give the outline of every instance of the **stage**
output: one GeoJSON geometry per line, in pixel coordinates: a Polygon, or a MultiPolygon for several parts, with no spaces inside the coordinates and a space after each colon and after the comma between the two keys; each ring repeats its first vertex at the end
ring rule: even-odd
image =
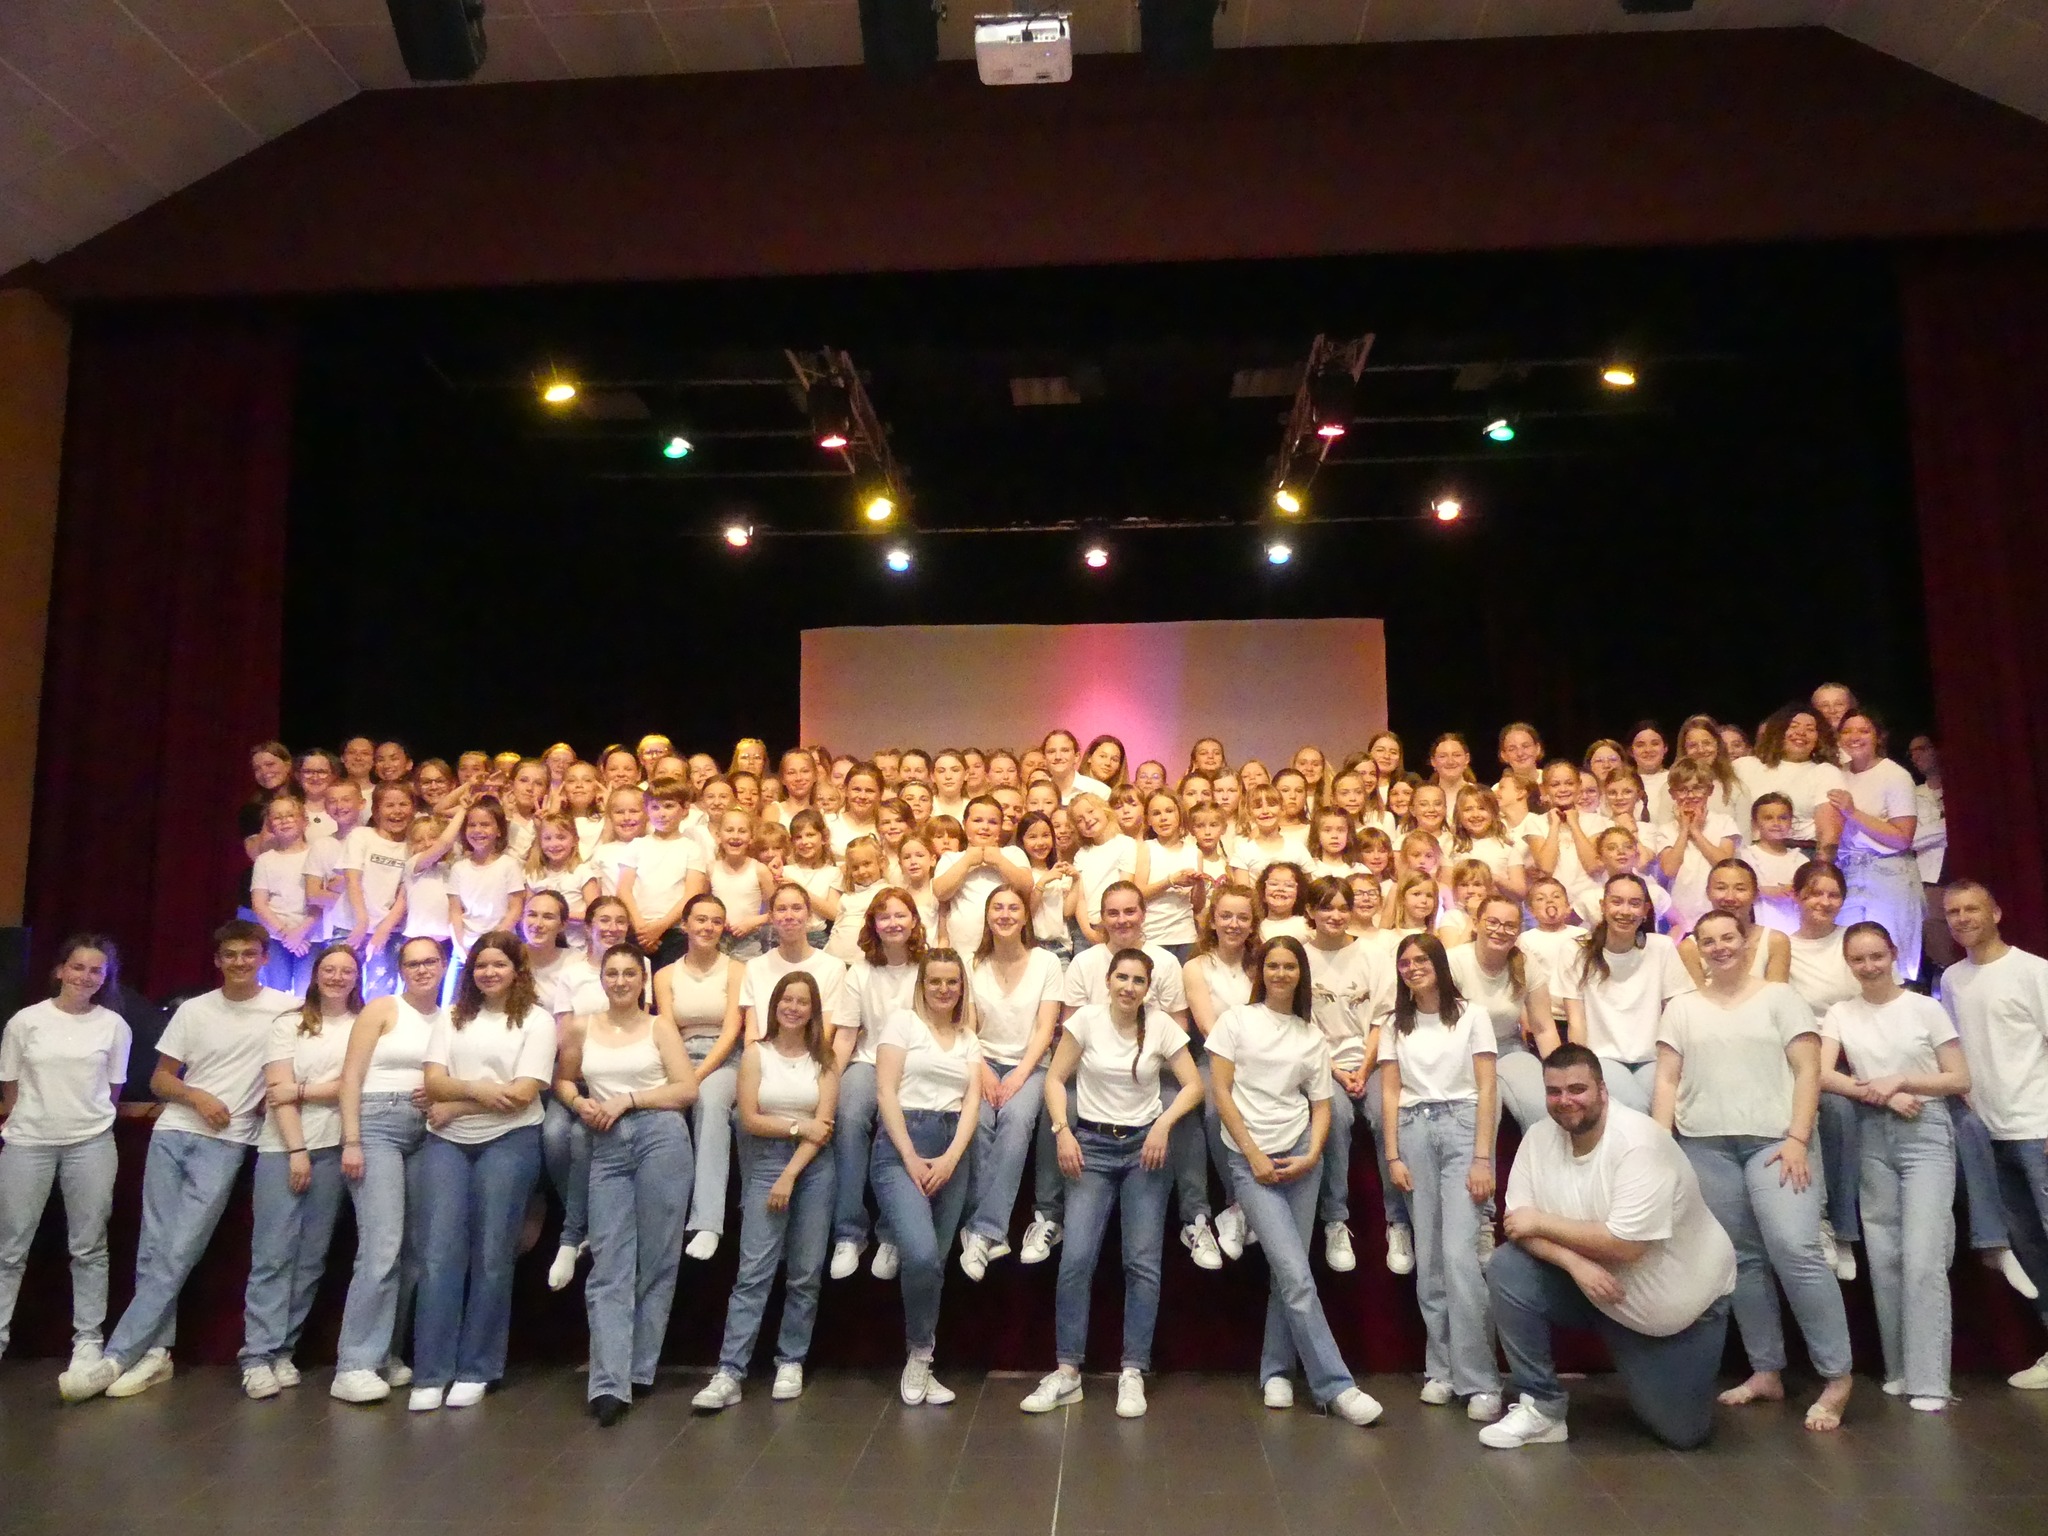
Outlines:
{"type": "Polygon", "coordinates": [[[601,1433],[583,1411],[583,1378],[571,1369],[521,1370],[479,1408],[409,1416],[398,1403],[355,1409],[327,1398],[325,1370],[271,1403],[246,1402],[230,1368],[194,1369],[135,1400],[60,1407],[46,1362],[0,1365],[0,1525],[15,1536],[287,1536],[300,1531],[639,1533],[744,1532],[751,1536],[897,1531],[1212,1536],[1331,1536],[1340,1532],[1768,1532],[2039,1532],[2048,1521],[2048,1468],[2038,1452],[2048,1425],[2048,1394],[2015,1393],[1989,1377],[1959,1381],[1963,1399],[1941,1418],[1913,1413],[1863,1377],[1841,1433],[1823,1438],[1800,1429],[1801,1403],[1723,1411],[1711,1446],[1689,1456],[1660,1449],[1633,1425],[1610,1377],[1580,1385],[1569,1446],[1484,1451],[1460,1411],[1418,1405],[1415,1378],[1388,1375],[1360,1382],[1388,1406],[1381,1424],[1361,1431],[1305,1410],[1264,1410],[1249,1374],[1155,1377],[1146,1419],[1115,1418],[1113,1378],[1090,1376],[1083,1405],[1036,1419],[1017,1410],[1030,1375],[941,1373],[960,1398],[946,1409],[900,1407],[893,1373],[826,1373],[795,1403],[773,1403],[759,1374],[739,1407],[705,1418],[688,1409],[702,1372],[663,1371],[659,1389],[616,1429],[601,1433]]]}

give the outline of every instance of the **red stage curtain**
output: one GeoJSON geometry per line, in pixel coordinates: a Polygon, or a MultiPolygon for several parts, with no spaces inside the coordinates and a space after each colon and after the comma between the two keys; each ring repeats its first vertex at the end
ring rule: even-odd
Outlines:
{"type": "Polygon", "coordinates": [[[77,926],[108,931],[123,947],[131,980],[157,995],[209,979],[205,933],[233,910],[241,871],[233,808],[247,789],[247,747],[276,734],[280,697],[285,536],[295,343],[292,327],[269,313],[196,308],[85,316],[76,331],[43,701],[27,907],[39,957],[77,926]]]}
{"type": "Polygon", "coordinates": [[[2048,943],[2048,774],[2048,643],[2048,426],[2048,242],[2032,238],[1908,249],[1900,260],[1904,350],[1932,672],[1943,755],[1950,847],[1945,873],[1986,882],[2004,909],[2008,939],[2040,952],[2048,943]]]}

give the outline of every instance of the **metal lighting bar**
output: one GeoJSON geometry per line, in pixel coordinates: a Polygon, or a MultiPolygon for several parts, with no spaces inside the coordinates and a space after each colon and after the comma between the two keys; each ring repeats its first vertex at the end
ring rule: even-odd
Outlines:
{"type": "Polygon", "coordinates": [[[1269,490],[1276,494],[1284,487],[1298,494],[1305,491],[1328,452],[1331,441],[1317,435],[1311,395],[1312,382],[1321,370],[1342,369],[1355,383],[1363,371],[1375,337],[1370,333],[1352,340],[1335,340],[1323,334],[1316,335],[1296,390],[1269,490]]]}
{"type": "MultiPolygon", "coordinates": [[[[786,349],[785,355],[806,397],[814,382],[835,381],[846,389],[850,419],[847,447],[835,451],[860,488],[882,490],[891,498],[899,514],[887,526],[899,532],[908,526],[908,499],[887,436],[852,358],[845,351],[827,347],[808,354],[786,349]]],[[[880,530],[865,527],[861,532],[871,534],[880,530]]]]}

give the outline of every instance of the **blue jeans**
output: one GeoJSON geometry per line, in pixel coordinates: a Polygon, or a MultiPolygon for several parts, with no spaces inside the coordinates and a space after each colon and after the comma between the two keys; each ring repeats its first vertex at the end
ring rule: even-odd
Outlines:
{"type": "Polygon", "coordinates": [[[2011,1249],[2030,1278],[2044,1294],[2034,1305],[2044,1321],[2048,1321],[2048,1157],[2040,1140],[1996,1140],[1991,1143],[2011,1249]]]}
{"type": "Polygon", "coordinates": [[[1320,1220],[1326,1223],[1349,1220],[1349,1180],[1356,1123],[1361,1109],[1366,1119],[1379,1174],[1384,1220],[1388,1226],[1411,1225],[1410,1199],[1392,1183],[1385,1155],[1384,1116],[1381,1069],[1376,1065],[1367,1077],[1363,1094],[1355,1101],[1333,1082],[1330,1127],[1320,1179],[1320,1220]]]}
{"type": "Polygon", "coordinates": [[[1503,1243],[1488,1262],[1487,1277],[1494,1319],[1510,1371],[1510,1390],[1531,1400],[1548,1418],[1564,1419],[1569,1399],[1556,1375],[1551,1349],[1553,1325],[1598,1332],[1608,1347],[1636,1414],[1659,1439],[1679,1450],[1702,1446],[1712,1433],[1716,1377],[1723,1353],[1730,1306],[1728,1297],[1717,1298],[1688,1328],[1663,1337],[1642,1334],[1613,1320],[1593,1305],[1565,1271],[1535,1258],[1514,1243],[1503,1243]]]}
{"type": "Polygon", "coordinates": [[[1056,1293],[1056,1362],[1078,1370],[1085,1358],[1093,1278],[1111,1209],[1119,1208],[1125,1282],[1123,1368],[1149,1371],[1159,1305],[1163,1241],[1171,1176],[1169,1166],[1150,1171],[1141,1166],[1142,1133],[1119,1138],[1077,1127],[1073,1130],[1084,1157],[1083,1173],[1071,1182],[1056,1293]]]}
{"type": "Polygon", "coordinates": [[[401,933],[394,932],[382,945],[375,945],[366,940],[365,947],[360,956],[362,996],[367,1000],[398,994],[402,989],[402,976],[398,962],[398,956],[406,941],[401,933]]]}
{"type": "Polygon", "coordinates": [[[589,1399],[608,1396],[630,1401],[634,1388],[652,1385],[669,1321],[680,1261],[693,1154],[682,1113],[671,1110],[636,1110],[623,1115],[608,1132],[593,1134],[589,1205],[593,1264],[584,1290],[590,1337],[589,1399]]]}
{"type": "Polygon", "coordinates": [[[743,1378],[751,1360],[778,1267],[785,1272],[784,1300],[776,1353],[777,1364],[802,1364],[807,1355],[817,1312],[819,1292],[831,1239],[837,1164],[828,1149],[813,1158],[797,1178],[787,1207],[781,1212],[768,1210],[768,1195],[798,1149],[794,1141],[753,1136],[742,1132],[738,1142],[742,1181],[742,1215],[738,1272],[731,1292],[719,1367],[743,1378]]]}
{"type": "Polygon", "coordinates": [[[1398,1147],[1415,1186],[1410,1196],[1416,1264],[1417,1298],[1426,1328],[1426,1377],[1447,1383],[1460,1395],[1499,1392],[1484,1275],[1479,1261],[1477,1243],[1482,1207],[1472,1200],[1465,1184],[1476,1147],[1477,1102],[1470,1100],[1422,1103],[1400,1109],[1398,1147]]]}
{"type": "Polygon", "coordinates": [[[1524,1135],[1547,1119],[1547,1107],[1540,1060],[1535,1052],[1525,1044],[1510,1045],[1502,1041],[1496,1059],[1497,1103],[1513,1120],[1524,1135]]]}
{"type": "Polygon", "coordinates": [[[424,1259],[415,1334],[415,1382],[421,1387],[444,1387],[455,1381],[490,1384],[504,1372],[514,1269],[526,1205],[540,1175],[539,1127],[528,1124],[479,1144],[460,1144],[429,1134],[422,1154],[424,1203],[421,1243],[424,1259]]]}
{"type": "MultiPolygon", "coordinates": [[[[1269,1268],[1269,1291],[1259,1372],[1261,1382],[1289,1374],[1298,1359],[1302,1364],[1311,1393],[1319,1404],[1326,1405],[1354,1384],[1323,1313],[1309,1264],[1308,1243],[1316,1211],[1320,1177],[1315,1169],[1290,1182],[1269,1186],[1258,1183],[1242,1153],[1226,1148],[1235,1198],[1264,1250],[1269,1268]]],[[[1289,1152],[1297,1156],[1305,1154],[1309,1138],[1307,1132],[1289,1152]]]]}
{"type": "Polygon", "coordinates": [[[1772,1272],[1784,1288],[1816,1372],[1829,1381],[1848,1375],[1852,1367],[1850,1342],[1840,1286],[1821,1252],[1819,1230],[1825,1194],[1821,1169],[1810,1164],[1814,1177],[1803,1192],[1781,1181],[1781,1166],[1767,1160],[1782,1143],[1773,1138],[1744,1136],[1694,1137],[1679,1135],[1678,1141],[1697,1174],[1705,1203],[1733,1241],[1737,1257],[1737,1279],[1731,1308],[1753,1371],[1782,1371],[1786,1363],[1782,1323],[1772,1272]]]}
{"type": "MultiPolygon", "coordinates": [[[[1024,1083],[1001,1109],[993,1109],[985,1099],[981,1107],[975,1134],[970,1215],[965,1222],[966,1230],[997,1242],[1005,1243],[1026,1160],[1031,1152],[1041,1114],[1046,1072],[1042,1064],[1029,1075],[1024,1083]]],[[[990,1060],[989,1065],[999,1078],[1006,1076],[1016,1064],[990,1060]]]]}
{"type": "MultiPolygon", "coordinates": [[[[866,1202],[878,1111],[876,1077],[874,1064],[850,1063],[842,1070],[835,1114],[835,1126],[831,1150],[835,1163],[835,1205],[833,1241],[865,1245],[869,1235],[870,1220],[866,1202]]],[[[893,1241],[887,1230],[887,1211],[883,1211],[882,1241],[893,1241]]]]}
{"type": "Polygon", "coordinates": [[[1863,1236],[1860,1215],[1860,1136],[1863,1119],[1857,1112],[1862,1106],[1841,1095],[1823,1092],[1820,1097],[1818,1115],[1813,1140],[1825,1174],[1826,1187],[1825,1214],[1838,1240],[1857,1241],[1863,1236]]]}
{"type": "MultiPolygon", "coordinates": [[[[885,1225],[898,1249],[907,1346],[911,1352],[929,1358],[935,1344],[945,1261],[962,1218],[972,1181],[973,1146],[935,1196],[927,1196],[911,1178],[885,1128],[878,1128],[873,1143],[870,1176],[885,1225]]],[[[943,1154],[952,1142],[959,1121],[957,1112],[907,1110],[903,1112],[908,1136],[918,1156],[932,1160],[943,1154]]]]}
{"type": "Polygon", "coordinates": [[[1862,1124],[1860,1137],[1863,1231],[1887,1380],[1903,1381],[1908,1396],[1949,1396],[1952,1334],[1952,1303],[1948,1277],[1956,1233],[1953,1205],[1956,1170],[1954,1138],[1946,1100],[1928,1099],[1916,1119],[1907,1119],[1880,1107],[1855,1105],[1862,1124]]]}
{"type": "Polygon", "coordinates": [[[1970,1246],[1975,1250],[2002,1249],[2010,1246],[1997,1166],[1990,1135],[1974,1110],[1959,1102],[1951,1107],[1959,1174],[1964,1191],[1970,1246]]]}
{"type": "Polygon", "coordinates": [[[1656,1068],[1656,1061],[1625,1063],[1602,1054],[1600,1058],[1605,1084],[1612,1100],[1645,1113],[1649,1113],[1654,1093],[1656,1068]]]}
{"type": "MultiPolygon", "coordinates": [[[[738,1051],[733,1052],[716,1070],[700,1078],[697,1098],[689,1112],[695,1145],[694,1189],[687,1216],[688,1230],[723,1235],[733,1141],[733,1112],[736,1099],[738,1051]]],[[[716,1036],[696,1035],[683,1042],[693,1064],[700,1064],[715,1043],[716,1036]]]]}
{"type": "MultiPolygon", "coordinates": [[[[1171,1129],[1167,1165],[1179,1222],[1184,1227],[1212,1215],[1208,1175],[1209,1140],[1205,1120],[1199,1111],[1182,1117],[1171,1129]]],[[[1160,1076],[1160,1108],[1162,1115],[1178,1096],[1180,1083],[1170,1071],[1160,1076]]],[[[1190,1030],[1190,1054],[1199,1075],[1206,1060],[1206,1050],[1190,1030]]],[[[1220,1145],[1220,1120],[1217,1139],[1220,1145]]]]}
{"type": "Polygon", "coordinates": [[[336,1146],[310,1152],[311,1182],[304,1194],[292,1193],[288,1181],[290,1154],[269,1150],[258,1154],[254,1178],[250,1269],[245,1294],[245,1339],[239,1362],[244,1369],[293,1353],[317,1293],[343,1196],[340,1147],[336,1146]]]}
{"type": "Polygon", "coordinates": [[[158,1128],[152,1134],[143,1177],[142,1216],[134,1293],[106,1348],[107,1356],[129,1367],[151,1348],[171,1348],[176,1335],[176,1307],[181,1288],[200,1260],[226,1206],[250,1148],[196,1133],[158,1128]]]}
{"type": "Polygon", "coordinates": [[[547,1093],[542,1128],[543,1158],[547,1176],[563,1203],[564,1217],[559,1244],[572,1247],[583,1244],[588,1235],[588,1211],[591,1162],[591,1139],[588,1127],[551,1092],[547,1093]]]}
{"type": "Polygon", "coordinates": [[[111,1128],[84,1141],[58,1147],[8,1143],[0,1149],[0,1354],[6,1347],[27,1256],[54,1183],[62,1190],[70,1259],[74,1345],[100,1345],[107,1307],[109,1264],[106,1234],[117,1170],[117,1152],[111,1128]]]}
{"type": "Polygon", "coordinates": [[[425,1118],[404,1092],[363,1094],[359,1122],[364,1171],[361,1179],[347,1186],[354,1206],[357,1232],[356,1258],[344,1308],[338,1344],[337,1371],[376,1370],[401,1349],[399,1320],[409,1312],[418,1290],[420,1270],[419,1233],[425,1210],[425,1118]]]}

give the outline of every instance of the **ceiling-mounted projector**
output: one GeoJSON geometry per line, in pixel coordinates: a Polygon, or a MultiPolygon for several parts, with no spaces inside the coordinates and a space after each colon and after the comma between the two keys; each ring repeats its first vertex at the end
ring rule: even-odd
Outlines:
{"type": "Polygon", "coordinates": [[[1039,12],[975,17],[975,41],[979,79],[989,85],[1019,85],[1068,82],[1072,77],[1071,12],[1039,12]]]}

